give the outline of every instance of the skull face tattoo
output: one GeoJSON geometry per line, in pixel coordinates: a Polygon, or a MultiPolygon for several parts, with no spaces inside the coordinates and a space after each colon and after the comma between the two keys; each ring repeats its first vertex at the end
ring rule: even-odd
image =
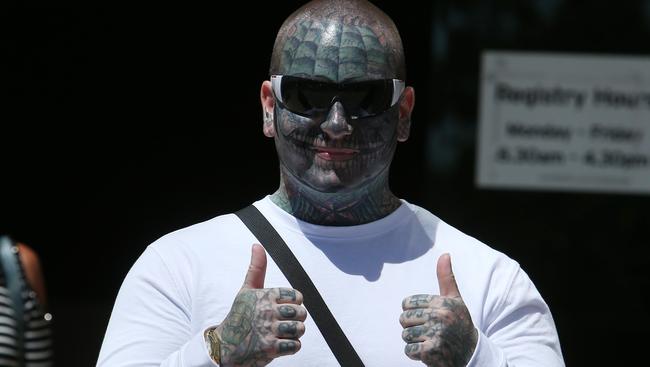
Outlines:
{"type": "Polygon", "coordinates": [[[348,122],[343,109],[337,101],[324,122],[296,115],[277,106],[276,117],[278,134],[276,147],[282,167],[296,179],[317,191],[331,193],[355,189],[366,184],[388,170],[396,145],[395,132],[396,134],[397,111],[395,107],[379,116],[358,120],[354,123],[348,122]],[[335,129],[345,129],[346,133],[339,137],[333,137],[335,129]]]}
{"type": "MultiPolygon", "coordinates": [[[[356,190],[387,174],[397,143],[396,135],[399,118],[399,106],[395,104],[378,114],[355,119],[335,95],[327,110],[307,116],[297,113],[279,103],[275,103],[276,147],[284,174],[288,175],[312,189],[324,193],[344,193],[356,190]]],[[[394,73],[389,50],[383,44],[380,30],[361,24],[356,24],[354,19],[338,19],[327,22],[321,22],[310,20],[298,22],[293,28],[293,33],[285,40],[281,70],[282,74],[328,83],[349,83],[394,78],[394,73]]]]}

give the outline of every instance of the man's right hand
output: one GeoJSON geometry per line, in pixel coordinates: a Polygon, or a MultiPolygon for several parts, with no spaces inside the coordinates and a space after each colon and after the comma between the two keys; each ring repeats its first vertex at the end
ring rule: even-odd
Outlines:
{"type": "Polygon", "coordinates": [[[265,251],[261,245],[255,244],[252,249],[251,261],[244,284],[235,299],[232,307],[226,318],[215,330],[221,340],[221,366],[263,366],[269,363],[276,357],[294,354],[300,349],[302,343],[297,339],[304,334],[305,329],[304,322],[308,313],[302,305],[303,296],[299,291],[289,288],[264,288],[264,281],[267,261],[265,251]]]}

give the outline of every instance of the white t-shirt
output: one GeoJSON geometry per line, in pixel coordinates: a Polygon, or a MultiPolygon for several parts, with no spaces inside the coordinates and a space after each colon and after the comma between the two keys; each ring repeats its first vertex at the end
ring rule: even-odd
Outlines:
{"type": "MultiPolygon", "coordinates": [[[[405,354],[399,317],[403,298],[417,294],[439,294],[436,267],[439,256],[449,251],[456,280],[479,334],[479,342],[468,366],[564,366],[556,329],[549,309],[531,281],[515,261],[453,228],[422,208],[404,201],[396,211],[377,221],[362,225],[341,227],[315,225],[300,221],[275,205],[268,196],[254,204],[261,211],[283,238],[302,265],[366,366],[423,366],[422,362],[410,360],[405,354]]],[[[232,213],[170,233],[151,244],[136,262],[126,277],[117,297],[98,360],[98,366],[214,366],[207,353],[203,333],[207,327],[219,324],[226,316],[243,282],[250,261],[251,245],[258,242],[241,221],[232,213]]],[[[339,366],[312,319],[308,317],[300,351],[294,355],[276,358],[269,366],[339,366]]],[[[291,287],[269,255],[265,287],[291,287]]]]}

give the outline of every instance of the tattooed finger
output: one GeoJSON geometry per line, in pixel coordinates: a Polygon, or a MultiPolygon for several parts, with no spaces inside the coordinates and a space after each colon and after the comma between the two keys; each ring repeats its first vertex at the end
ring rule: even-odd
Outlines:
{"type": "Polygon", "coordinates": [[[280,320],[290,320],[305,321],[307,316],[307,312],[305,308],[297,305],[289,304],[282,304],[276,306],[276,318],[280,320]]]}
{"type": "Polygon", "coordinates": [[[409,343],[420,342],[427,340],[432,337],[435,332],[429,325],[419,325],[415,326],[406,328],[402,331],[402,338],[405,342],[409,343]]]}
{"type": "Polygon", "coordinates": [[[282,339],[276,340],[276,350],[277,356],[294,354],[301,349],[301,345],[300,341],[296,340],[282,339]]]}
{"type": "Polygon", "coordinates": [[[432,295],[421,294],[419,295],[415,295],[405,298],[402,302],[402,306],[403,310],[407,310],[417,308],[428,308],[433,297],[432,295]]]}
{"type": "Polygon", "coordinates": [[[423,308],[418,308],[416,309],[410,309],[403,312],[400,316],[399,320],[402,327],[406,327],[424,324],[426,322],[430,319],[432,310],[423,308]]]}
{"type": "Polygon", "coordinates": [[[283,303],[302,304],[303,298],[302,294],[298,291],[294,289],[288,288],[275,288],[274,290],[277,294],[276,302],[281,304],[283,303]]]}
{"type": "Polygon", "coordinates": [[[304,323],[297,321],[275,321],[272,327],[273,331],[278,338],[298,338],[302,336],[305,332],[305,328],[304,323]]]}
{"type": "Polygon", "coordinates": [[[414,360],[420,360],[420,352],[423,348],[423,343],[411,343],[406,345],[404,350],[406,355],[411,359],[414,360]]]}
{"type": "Polygon", "coordinates": [[[449,351],[440,350],[440,341],[427,340],[423,342],[407,344],[405,347],[405,353],[410,359],[419,360],[430,366],[463,366],[466,364],[457,364],[452,360],[450,358],[449,351]]]}

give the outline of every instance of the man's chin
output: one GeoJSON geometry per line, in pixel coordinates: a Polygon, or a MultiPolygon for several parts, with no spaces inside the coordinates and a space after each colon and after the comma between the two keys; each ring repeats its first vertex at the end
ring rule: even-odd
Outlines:
{"type": "Polygon", "coordinates": [[[302,181],[313,190],[323,193],[330,194],[338,193],[339,194],[344,194],[356,191],[360,186],[364,186],[362,182],[348,182],[342,181],[337,177],[334,179],[323,180],[322,178],[318,180],[311,179],[306,182],[302,181]]]}
{"type": "Polygon", "coordinates": [[[339,180],[309,180],[306,184],[313,190],[324,193],[343,193],[349,190],[349,187],[345,185],[339,180]]]}
{"type": "Polygon", "coordinates": [[[313,166],[309,169],[301,174],[294,174],[292,175],[297,181],[301,185],[315,191],[326,194],[333,194],[337,193],[342,194],[355,191],[362,183],[355,180],[346,179],[334,170],[324,170],[313,166]]]}
{"type": "Polygon", "coordinates": [[[324,194],[341,194],[351,191],[347,187],[340,185],[321,185],[317,186],[309,186],[314,190],[324,194]]]}

